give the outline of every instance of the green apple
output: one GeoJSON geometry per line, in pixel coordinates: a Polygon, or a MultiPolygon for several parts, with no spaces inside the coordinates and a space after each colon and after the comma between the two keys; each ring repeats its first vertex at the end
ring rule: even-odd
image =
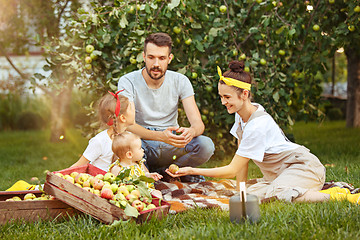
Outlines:
{"type": "Polygon", "coordinates": [[[315,31],[319,31],[320,30],[320,26],[316,24],[314,25],[313,26],[313,30],[315,31]]]}
{"type": "Polygon", "coordinates": [[[192,79],[196,79],[198,76],[199,75],[195,72],[192,72],[192,76],[191,74],[192,79]]]}
{"type": "Polygon", "coordinates": [[[360,12],[360,6],[359,5],[354,8],[354,12],[358,12],[356,13],[360,12]]]}
{"type": "Polygon", "coordinates": [[[227,11],[227,7],[225,5],[221,5],[219,8],[219,9],[221,13],[225,13],[227,11]]]}
{"type": "Polygon", "coordinates": [[[129,191],[127,187],[125,186],[120,186],[118,189],[118,193],[120,193],[124,196],[126,197],[129,193],[129,191]]]}
{"type": "Polygon", "coordinates": [[[288,106],[291,106],[292,104],[292,100],[290,99],[287,103],[288,106]]]}
{"type": "Polygon", "coordinates": [[[36,196],[32,193],[28,193],[24,196],[24,200],[32,200],[36,198],[36,196]]]}
{"type": "Polygon", "coordinates": [[[75,179],[79,173],[75,171],[75,172],[70,173],[70,176],[74,178],[75,179]]]}
{"type": "Polygon", "coordinates": [[[87,45],[85,49],[87,53],[92,53],[94,50],[95,49],[94,46],[89,44],[90,45],[87,45]]]}
{"type": "Polygon", "coordinates": [[[133,192],[131,191],[135,190],[135,186],[131,184],[127,185],[126,184],[126,188],[130,191],[128,192],[133,192]]]}
{"type": "Polygon", "coordinates": [[[90,56],[86,56],[85,59],[85,63],[90,64],[92,62],[92,58],[90,56]]]}
{"type": "Polygon", "coordinates": [[[232,54],[233,56],[237,56],[238,55],[238,51],[239,50],[236,49],[232,50],[232,54]]]}
{"type": "Polygon", "coordinates": [[[179,34],[181,32],[181,28],[177,26],[173,27],[173,32],[177,34],[179,34]]]}
{"type": "Polygon", "coordinates": [[[85,69],[90,70],[92,69],[92,65],[90,64],[85,64],[85,67],[84,65],[85,69]]]}
{"type": "Polygon", "coordinates": [[[114,194],[115,193],[116,193],[118,189],[118,185],[116,183],[112,183],[114,184],[111,184],[111,188],[114,194]]]}
{"type": "Polygon", "coordinates": [[[261,60],[260,58],[260,64],[262,65],[266,65],[267,63],[267,61],[266,60],[262,58],[261,60]]]}
{"type": "Polygon", "coordinates": [[[247,66],[245,66],[244,69],[245,72],[250,72],[250,68],[247,66]]]}
{"type": "Polygon", "coordinates": [[[353,25],[349,25],[351,26],[348,26],[349,31],[351,31],[351,32],[355,31],[355,26],[353,25]]]}
{"type": "Polygon", "coordinates": [[[279,52],[278,50],[279,55],[284,56],[286,52],[285,51],[280,49],[279,52]]]}
{"type": "Polygon", "coordinates": [[[132,64],[136,64],[137,62],[137,60],[133,57],[130,58],[130,63],[132,64]]]}
{"type": "Polygon", "coordinates": [[[136,189],[132,191],[131,190],[131,194],[138,198],[140,198],[141,194],[139,190],[136,189]]]}
{"type": "Polygon", "coordinates": [[[243,53],[239,56],[239,60],[245,60],[246,59],[246,55],[247,54],[243,53]]]}
{"type": "Polygon", "coordinates": [[[157,207],[153,204],[149,204],[147,207],[148,210],[156,208],[157,207]]]}
{"type": "Polygon", "coordinates": [[[99,57],[93,53],[92,54],[91,52],[90,57],[92,60],[95,60],[99,57]]]}
{"type": "Polygon", "coordinates": [[[65,180],[70,182],[70,183],[74,184],[75,182],[74,178],[69,175],[65,175],[64,178],[65,180]]]}
{"type": "Polygon", "coordinates": [[[104,179],[103,180],[107,182],[112,183],[115,179],[115,175],[112,173],[111,172],[107,172],[104,176],[104,179]]]}
{"type": "Polygon", "coordinates": [[[131,14],[132,14],[136,11],[135,10],[134,6],[130,6],[130,7],[127,12],[131,14]]]}
{"type": "Polygon", "coordinates": [[[190,45],[192,43],[192,39],[190,38],[186,40],[185,43],[186,45],[190,45]]]}
{"type": "Polygon", "coordinates": [[[64,175],[62,173],[58,172],[54,174],[59,177],[64,178],[64,175]]]}
{"type": "Polygon", "coordinates": [[[256,0],[256,2],[260,4],[262,1],[263,0],[256,0]]]}

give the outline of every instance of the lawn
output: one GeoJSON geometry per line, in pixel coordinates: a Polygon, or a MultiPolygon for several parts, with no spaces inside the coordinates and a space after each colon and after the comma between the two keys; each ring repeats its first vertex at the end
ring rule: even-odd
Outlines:
{"type": "MultiPolygon", "coordinates": [[[[200,209],[190,210],[182,214],[170,215],[161,221],[153,221],[140,225],[133,223],[126,223],[113,227],[106,226],[88,216],[74,218],[69,221],[57,222],[42,222],[31,224],[10,224],[0,227],[0,239],[312,239],[360,239],[360,206],[344,202],[287,204],[282,202],[274,202],[269,204],[261,205],[262,220],[256,224],[247,223],[241,224],[232,224],[229,220],[229,212],[211,209],[200,209]]],[[[46,169],[52,171],[66,168],[78,159],[87,144],[87,140],[83,139],[77,130],[67,132],[67,142],[58,144],[48,143],[49,131],[11,132],[0,132],[0,190],[4,190],[20,179],[28,181],[35,175],[44,181],[46,169]]],[[[327,180],[343,181],[351,183],[356,187],[360,187],[360,129],[346,129],[344,121],[338,122],[325,122],[320,125],[316,123],[297,123],[293,129],[296,142],[309,148],[327,167],[327,180]]],[[[205,167],[220,166],[229,162],[230,158],[222,160],[211,159],[205,167]]],[[[260,177],[261,173],[252,163],[249,170],[249,178],[260,177]]]]}

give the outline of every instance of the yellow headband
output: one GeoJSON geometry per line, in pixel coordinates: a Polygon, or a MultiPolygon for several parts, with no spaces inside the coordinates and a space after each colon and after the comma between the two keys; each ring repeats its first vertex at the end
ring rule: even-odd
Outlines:
{"type": "Polygon", "coordinates": [[[247,83],[231,78],[229,78],[222,76],[222,74],[221,70],[219,66],[217,66],[217,68],[218,74],[220,78],[219,81],[223,81],[227,84],[226,85],[234,86],[242,89],[249,90],[251,89],[251,84],[247,83]]]}

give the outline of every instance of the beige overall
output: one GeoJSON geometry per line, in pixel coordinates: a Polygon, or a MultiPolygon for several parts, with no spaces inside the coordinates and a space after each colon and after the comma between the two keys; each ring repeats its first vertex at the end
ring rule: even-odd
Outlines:
{"type": "MultiPolygon", "coordinates": [[[[282,152],[278,154],[264,154],[263,162],[253,161],[260,169],[263,175],[263,178],[257,179],[257,183],[247,185],[247,193],[256,195],[261,200],[276,197],[280,200],[284,200],[290,202],[294,199],[303,195],[306,191],[311,190],[319,191],[323,187],[325,180],[325,168],[316,156],[310,153],[309,149],[302,146],[293,150],[282,152]]],[[[259,116],[266,115],[267,112],[257,111],[249,118],[248,122],[259,116]]],[[[239,125],[237,132],[236,132],[241,142],[243,130],[239,125]]],[[[288,141],[284,134],[283,133],[285,139],[288,141]]]]}

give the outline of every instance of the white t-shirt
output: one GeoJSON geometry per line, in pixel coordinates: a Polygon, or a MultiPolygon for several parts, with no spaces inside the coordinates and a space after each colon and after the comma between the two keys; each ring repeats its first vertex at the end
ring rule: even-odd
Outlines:
{"type": "Polygon", "coordinates": [[[135,117],[136,123],[144,127],[157,128],[161,130],[171,126],[178,126],[177,117],[178,119],[178,107],[179,101],[194,95],[194,91],[190,81],[185,75],[169,70],[166,71],[165,75],[165,79],[162,85],[157,89],[150,89],[142,75],[143,69],[128,73],[120,78],[118,84],[118,90],[126,89],[119,94],[121,94],[129,98],[130,101],[134,102],[136,112],[135,117]]]}
{"type": "MultiPolygon", "coordinates": [[[[300,146],[290,141],[284,136],[282,131],[280,128],[270,115],[268,114],[257,117],[246,123],[244,123],[239,114],[235,113],[235,122],[230,132],[234,136],[238,138],[236,132],[238,127],[242,127],[243,131],[242,139],[240,144],[236,152],[237,155],[251,159],[260,162],[262,162],[265,153],[274,154],[280,153],[285,151],[292,150],[300,146]]],[[[261,105],[256,103],[252,103],[253,105],[258,107],[257,111],[264,111],[264,109],[261,105]]]]}
{"type": "Polygon", "coordinates": [[[89,160],[91,164],[105,171],[108,171],[110,165],[112,160],[113,155],[112,148],[112,141],[108,134],[107,135],[107,130],[104,130],[89,140],[89,143],[83,154],[84,157],[89,160]]]}

